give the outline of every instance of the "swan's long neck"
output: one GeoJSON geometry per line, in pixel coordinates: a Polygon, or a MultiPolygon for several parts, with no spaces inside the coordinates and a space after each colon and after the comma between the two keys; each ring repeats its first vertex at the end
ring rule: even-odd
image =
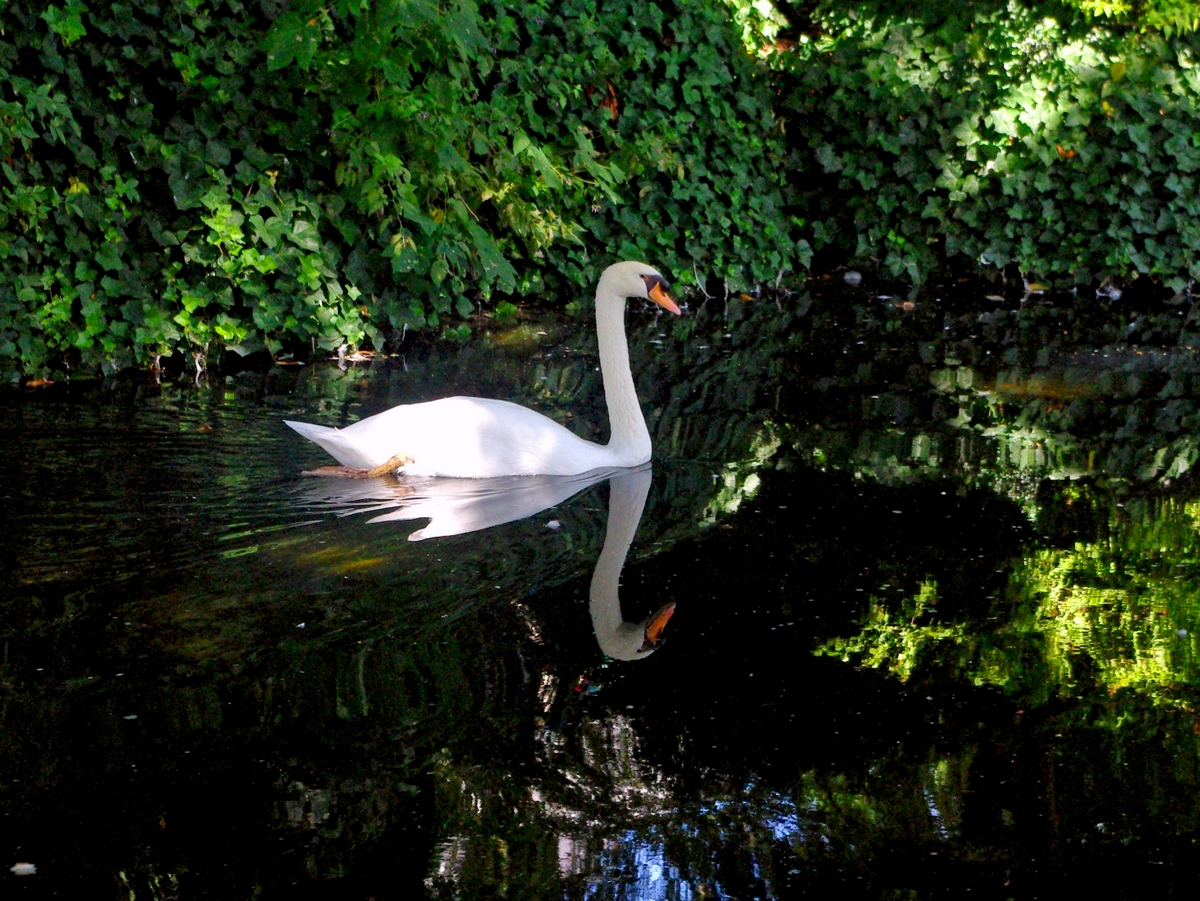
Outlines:
{"type": "Polygon", "coordinates": [[[613,461],[613,465],[624,466],[637,465],[650,459],[651,441],[638,400],[631,371],[624,323],[625,299],[611,290],[602,281],[596,296],[596,317],[600,362],[611,430],[608,448],[622,459],[613,461]]]}
{"type": "Polygon", "coordinates": [[[596,638],[604,654],[619,660],[632,660],[647,655],[640,650],[645,636],[645,623],[627,623],[622,616],[619,595],[620,576],[632,541],[637,531],[652,479],[651,469],[646,468],[613,477],[610,481],[609,511],[604,544],[594,571],[589,593],[589,608],[596,638]]]}

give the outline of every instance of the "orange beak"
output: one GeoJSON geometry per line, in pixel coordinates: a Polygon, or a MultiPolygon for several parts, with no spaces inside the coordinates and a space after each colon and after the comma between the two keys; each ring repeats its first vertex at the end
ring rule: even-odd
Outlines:
{"type": "Polygon", "coordinates": [[[662,286],[661,282],[656,282],[649,290],[649,296],[654,302],[668,311],[676,315],[681,315],[680,309],[676,304],[669,296],[662,286]]]}
{"type": "Polygon", "coordinates": [[[674,612],[676,607],[675,603],[671,602],[658,610],[647,623],[645,630],[645,641],[643,645],[643,650],[648,650],[654,648],[660,640],[663,631],[674,612]]]}

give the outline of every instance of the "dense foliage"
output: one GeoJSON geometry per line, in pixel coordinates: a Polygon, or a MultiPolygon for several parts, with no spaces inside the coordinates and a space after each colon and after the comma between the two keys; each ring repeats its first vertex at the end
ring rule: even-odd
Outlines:
{"type": "Polygon", "coordinates": [[[409,330],[429,327],[464,337],[464,319],[482,310],[510,319],[517,299],[537,293],[583,297],[603,266],[617,258],[645,258],[680,282],[748,287],[810,264],[815,246],[822,267],[853,259],[919,284],[938,271],[1017,264],[1028,278],[1074,285],[1144,274],[1182,292],[1197,275],[1200,148],[1200,37],[1188,30],[1189,3],[1025,5],[1016,2],[786,5],[766,29],[752,6],[695,0],[664,3],[525,0],[388,0],[338,3],[171,0],[127,6],[68,0],[64,4],[0,3],[0,370],[4,381],[186,361],[201,369],[227,350],[301,356],[397,347],[409,330]]]}
{"type": "Polygon", "coordinates": [[[1194,0],[1066,0],[1070,5],[1090,15],[1118,22],[1135,25],[1145,30],[1159,30],[1168,35],[1200,30],[1200,5],[1194,0]]]}
{"type": "Polygon", "coordinates": [[[616,257],[643,257],[686,279],[696,268],[745,283],[795,266],[807,247],[790,242],[781,189],[784,151],[765,75],[741,49],[737,30],[723,10],[708,2],[682,0],[670,6],[498,1],[480,11],[470,0],[440,5],[424,0],[331,4],[177,0],[131,5],[69,2],[64,6],[14,2],[0,9],[0,161],[0,363],[6,378],[157,363],[163,356],[192,354],[198,367],[222,348],[278,354],[384,345],[392,335],[468,314],[494,295],[587,285],[616,257]]]}
{"type": "Polygon", "coordinates": [[[802,41],[783,61],[795,82],[786,101],[789,135],[808,157],[807,167],[796,174],[797,183],[809,189],[814,246],[839,245],[844,256],[873,257],[892,273],[920,281],[953,259],[999,266],[1014,262],[1044,278],[1069,276],[1077,283],[1114,275],[1152,275],[1179,291],[1198,275],[1200,134],[1200,38],[1192,35],[1171,39],[1125,30],[1104,30],[1059,8],[1059,18],[1045,18],[1046,11],[1012,2],[1005,7],[963,8],[937,17],[884,13],[861,15],[828,9],[814,13],[820,36],[802,41]]]}

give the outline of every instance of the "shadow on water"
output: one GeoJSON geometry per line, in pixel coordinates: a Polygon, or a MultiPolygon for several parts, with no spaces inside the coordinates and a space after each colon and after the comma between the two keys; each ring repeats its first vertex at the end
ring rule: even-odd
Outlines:
{"type": "Polygon", "coordinates": [[[1083,896],[1172,897],[1194,888],[1200,753],[1200,505],[1191,472],[1200,432],[1190,314],[1028,308],[953,314],[817,289],[785,317],[767,303],[731,297],[726,311],[668,323],[633,313],[631,351],[656,450],[654,468],[564,480],[326,482],[297,475],[324,459],[280,425],[299,414],[336,426],[400,402],[481,392],[533,405],[594,440],[604,419],[591,337],[526,329],[464,347],[435,346],[368,369],[250,372],[206,388],[119,382],[1,398],[5,568],[0,576],[0,847],[8,851],[3,890],[16,896],[407,898],[707,898],[1039,896],[1067,885],[1083,896]],[[38,866],[33,877],[6,872],[20,860],[38,866]]]}

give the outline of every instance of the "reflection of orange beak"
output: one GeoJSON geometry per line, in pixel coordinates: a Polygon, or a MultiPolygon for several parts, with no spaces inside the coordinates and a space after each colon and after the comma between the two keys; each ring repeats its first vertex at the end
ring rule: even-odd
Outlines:
{"type": "Polygon", "coordinates": [[[661,282],[656,282],[649,292],[649,297],[657,304],[675,315],[681,315],[680,309],[676,304],[669,296],[662,286],[661,282]]]}
{"type": "Polygon", "coordinates": [[[675,611],[676,606],[673,601],[661,608],[648,620],[645,630],[645,641],[641,650],[649,650],[654,648],[661,639],[661,635],[671,617],[675,611]]]}

